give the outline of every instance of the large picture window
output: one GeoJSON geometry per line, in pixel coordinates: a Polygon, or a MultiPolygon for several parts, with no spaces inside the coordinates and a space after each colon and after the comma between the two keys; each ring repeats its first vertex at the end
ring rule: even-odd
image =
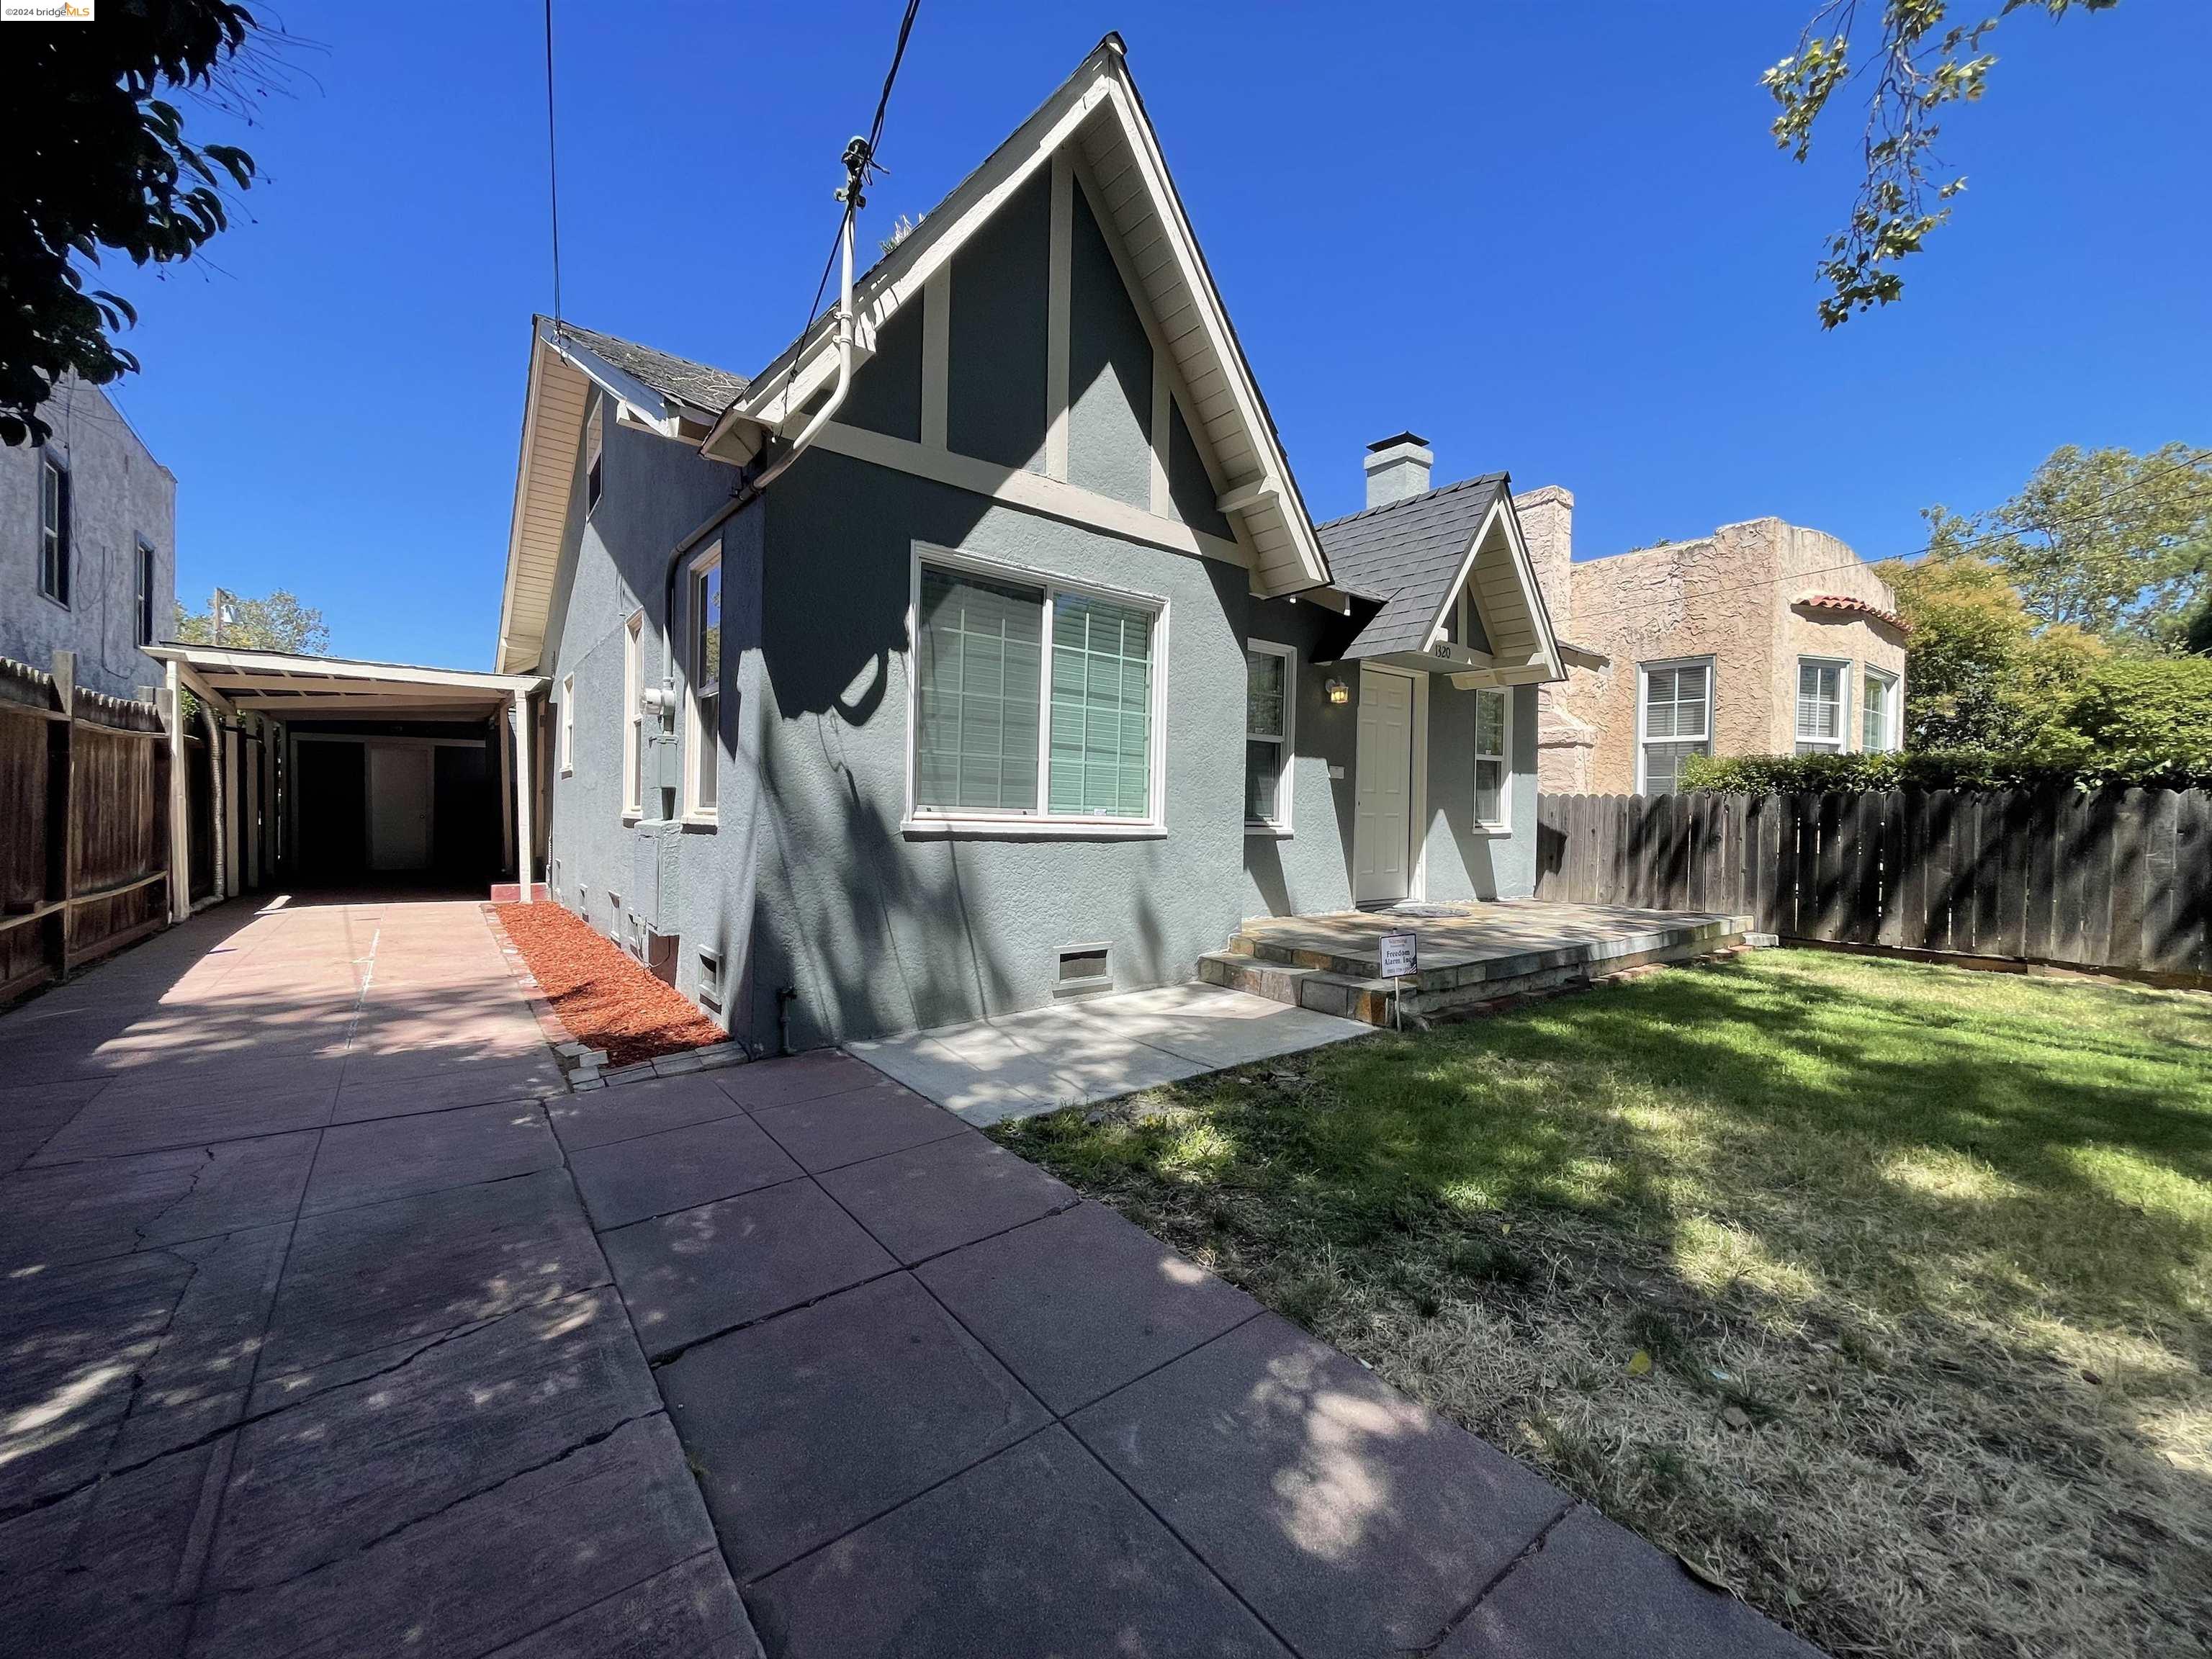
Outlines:
{"type": "Polygon", "coordinates": [[[1688,756],[1710,754],[1711,743],[1712,667],[1709,661],[1644,665],[1641,668],[1642,694],[1639,714],[1638,793],[1649,794],[1673,793],[1678,789],[1681,763],[1688,756]]]}
{"type": "Polygon", "coordinates": [[[1510,771],[1507,755],[1510,727],[1511,692],[1508,688],[1480,688],[1475,691],[1474,788],[1474,817],[1478,827],[1492,830],[1510,829],[1510,771]]]}
{"type": "Polygon", "coordinates": [[[1255,642],[1247,647],[1247,702],[1245,776],[1245,817],[1249,828],[1287,831],[1291,820],[1290,763],[1296,679],[1296,653],[1289,647],[1255,642]]]}
{"type": "Polygon", "coordinates": [[[1845,747],[1847,665],[1841,662],[1801,659],[1799,662],[1795,723],[1796,752],[1800,755],[1840,751],[1845,747]]]}
{"type": "Polygon", "coordinates": [[[1157,821],[1154,781],[1157,607],[1146,602],[959,564],[925,562],[920,569],[916,596],[913,770],[915,812],[936,818],[1023,817],[1073,822],[1149,823],[1157,821]]]}
{"type": "Polygon", "coordinates": [[[722,672],[722,561],[719,540],[691,562],[690,581],[689,722],[684,812],[689,817],[711,817],[716,812],[720,723],[719,712],[722,672]]]}

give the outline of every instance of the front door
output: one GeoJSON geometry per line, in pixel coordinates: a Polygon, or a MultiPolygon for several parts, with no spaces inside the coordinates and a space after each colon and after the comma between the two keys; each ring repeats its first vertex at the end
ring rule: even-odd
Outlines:
{"type": "Polygon", "coordinates": [[[1411,677],[1369,666],[1362,673],[1358,732],[1353,896],[1357,903],[1395,902],[1409,896],[1411,878],[1412,801],[1415,683],[1411,677]]]}
{"type": "Polygon", "coordinates": [[[429,865],[432,788],[432,750],[424,744],[392,745],[373,744],[368,746],[369,862],[372,869],[382,872],[422,871],[429,865]]]}

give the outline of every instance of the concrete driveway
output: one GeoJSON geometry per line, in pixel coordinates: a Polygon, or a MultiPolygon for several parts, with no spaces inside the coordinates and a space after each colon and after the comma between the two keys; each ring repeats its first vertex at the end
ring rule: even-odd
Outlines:
{"type": "Polygon", "coordinates": [[[567,1095],[476,905],[389,903],[212,912],[0,1021],[0,1620],[11,1650],[42,1654],[751,1655],[926,1655],[1803,1653],[1795,1643],[1492,1449],[1382,1386],[1363,1369],[853,1057],[821,1055],[567,1095]]]}

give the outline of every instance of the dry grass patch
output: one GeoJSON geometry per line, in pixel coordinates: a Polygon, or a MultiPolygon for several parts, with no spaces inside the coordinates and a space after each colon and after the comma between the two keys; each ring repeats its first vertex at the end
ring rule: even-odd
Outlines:
{"type": "Polygon", "coordinates": [[[1190,1252],[1443,1412],[1520,1455],[1838,1656],[2203,1653],[2212,1589],[2212,998],[1806,952],[1771,953],[1647,977],[1432,1034],[1376,1038],[1153,1092],[1091,1121],[1074,1112],[1005,1127],[1002,1139],[1190,1252]]]}

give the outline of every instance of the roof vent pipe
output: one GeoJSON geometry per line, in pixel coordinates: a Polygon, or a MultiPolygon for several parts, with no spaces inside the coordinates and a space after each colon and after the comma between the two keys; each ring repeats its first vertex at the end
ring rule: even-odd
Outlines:
{"type": "Polygon", "coordinates": [[[1430,477],[1434,459],[1425,439],[1407,430],[1370,445],[1364,460],[1366,479],[1366,506],[1370,509],[1425,493],[1431,489],[1430,477]]]}

